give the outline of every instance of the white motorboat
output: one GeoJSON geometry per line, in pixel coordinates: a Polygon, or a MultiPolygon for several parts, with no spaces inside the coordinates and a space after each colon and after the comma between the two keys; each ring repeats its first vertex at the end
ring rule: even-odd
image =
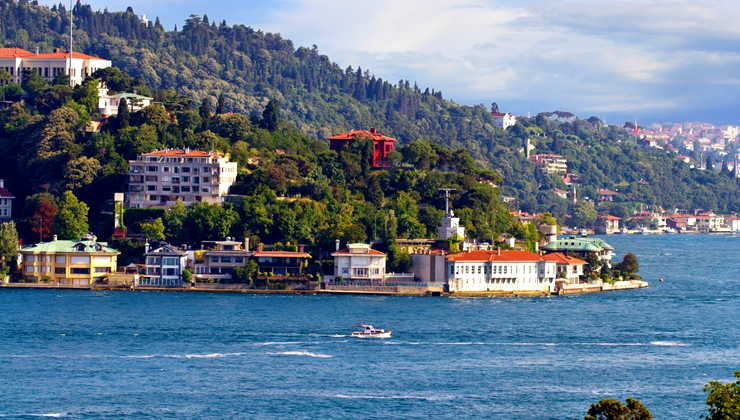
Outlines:
{"type": "Polygon", "coordinates": [[[351,334],[352,337],[361,338],[391,338],[392,330],[375,329],[372,325],[366,325],[362,323],[353,326],[356,328],[360,328],[362,331],[353,331],[351,334]]]}

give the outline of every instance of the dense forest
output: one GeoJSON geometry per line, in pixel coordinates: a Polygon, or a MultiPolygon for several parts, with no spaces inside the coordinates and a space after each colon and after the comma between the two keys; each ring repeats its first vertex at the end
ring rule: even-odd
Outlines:
{"type": "MultiPolygon", "coordinates": [[[[544,174],[526,159],[527,143],[533,146],[531,153],[559,153],[568,159],[569,169],[579,178],[578,197],[596,198],[599,187],[619,190],[619,203],[592,209],[624,217],[639,206],[674,208],[704,208],[726,213],[740,209],[740,187],[729,171],[695,171],[666,151],[635,148],[629,133],[620,127],[606,126],[597,118],[580,119],[566,112],[542,113],[532,118],[519,117],[519,124],[506,130],[496,129],[486,105],[463,106],[443,97],[441,92],[404,80],[389,82],[359,67],[343,69],[314,47],[295,47],[291,41],[243,25],[211,22],[207,16],[189,15],[181,29],[165,30],[157,19],[144,25],[130,7],[125,12],[93,11],[89,5],[75,3],[75,50],[111,59],[120,70],[97,75],[119,90],[151,95],[164,105],[130,117],[130,121],[113,122],[103,133],[90,135],[81,130],[87,118],[82,108],[93,114],[90,97],[93,85],[70,92],[30,80],[21,87],[8,86],[10,92],[27,91],[27,107],[15,107],[2,114],[1,174],[21,198],[46,191],[58,196],[69,188],[84,200],[94,203],[100,192],[123,188],[128,158],[155,147],[214,146],[238,159],[244,171],[235,192],[250,194],[260,185],[255,176],[269,177],[269,165],[283,165],[286,158],[275,151],[292,148],[295,159],[313,161],[314,166],[298,165],[300,175],[314,184],[325,178],[335,201],[377,184],[387,200],[368,200],[380,208],[397,202],[398,191],[413,191],[392,175],[405,170],[369,174],[360,179],[343,166],[327,173],[328,150],[318,148],[331,133],[373,127],[407,147],[424,148],[421,158],[407,151],[398,162],[415,165],[420,170],[440,169],[438,176],[453,177],[448,160],[433,157],[465,150],[470,159],[461,175],[475,180],[478,170],[495,171],[498,188],[492,194],[513,197],[511,207],[530,212],[550,212],[562,223],[573,213],[577,222],[589,222],[595,211],[576,212],[571,202],[552,193],[553,188],[566,189],[559,176],[544,174]],[[279,104],[280,128],[264,126],[262,117],[271,100],[279,104]],[[175,123],[166,119],[167,112],[176,116],[175,123]],[[264,164],[252,169],[250,159],[264,164]],[[209,108],[217,114],[211,121],[209,108]],[[62,108],[76,110],[76,116],[62,108]],[[346,182],[346,191],[337,186],[346,182]]],[[[49,51],[69,45],[69,11],[61,4],[49,8],[26,1],[0,0],[0,46],[49,51]]],[[[295,179],[270,187],[278,196],[297,193],[295,179]]],[[[455,206],[467,207],[461,195],[475,193],[473,185],[445,180],[460,187],[455,206]]],[[[419,212],[433,201],[420,193],[412,197],[419,212]]],[[[470,234],[488,238],[490,232],[479,232],[479,224],[470,222],[470,234]]],[[[425,172],[410,172],[426,180],[425,172]]]]}

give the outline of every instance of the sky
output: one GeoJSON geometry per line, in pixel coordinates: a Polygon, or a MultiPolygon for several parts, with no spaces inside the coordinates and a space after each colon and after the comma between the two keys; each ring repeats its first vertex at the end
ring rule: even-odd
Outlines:
{"type": "Polygon", "coordinates": [[[128,6],[152,20],[158,16],[167,30],[181,27],[190,14],[207,15],[210,21],[242,24],[267,32],[279,33],[297,46],[315,46],[343,69],[350,65],[394,83],[402,79],[442,91],[445,98],[467,105],[498,103],[501,111],[524,115],[556,110],[569,111],[584,119],[595,115],[610,124],[665,122],[702,121],[719,125],[740,123],[740,1],[719,0],[690,1],[678,0],[388,0],[359,1],[321,0],[209,0],[87,0],[94,10],[124,11],[128,6]]]}

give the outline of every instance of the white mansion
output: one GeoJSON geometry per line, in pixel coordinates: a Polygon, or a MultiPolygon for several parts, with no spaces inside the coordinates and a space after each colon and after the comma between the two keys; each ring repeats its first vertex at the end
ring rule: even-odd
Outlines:
{"type": "Polygon", "coordinates": [[[82,83],[87,76],[91,76],[95,71],[112,66],[111,60],[103,59],[78,52],[73,52],[70,57],[69,51],[60,51],[56,49],[51,53],[36,53],[17,48],[0,48],[0,68],[5,70],[11,75],[13,83],[21,83],[23,69],[30,69],[36,71],[43,79],[50,81],[60,74],[70,73],[72,84],[77,85],[82,83]]]}

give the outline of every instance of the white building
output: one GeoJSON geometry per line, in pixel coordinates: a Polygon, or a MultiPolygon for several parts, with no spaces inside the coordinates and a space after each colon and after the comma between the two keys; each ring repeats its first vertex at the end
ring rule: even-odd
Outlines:
{"type": "Polygon", "coordinates": [[[539,255],[528,251],[500,250],[471,250],[447,255],[447,282],[450,292],[506,291],[517,292],[547,292],[552,293],[555,289],[555,280],[557,276],[557,261],[547,261],[539,255]]]}
{"type": "Polygon", "coordinates": [[[146,250],[145,255],[145,267],[146,273],[144,277],[139,279],[138,285],[161,286],[182,286],[182,281],[181,274],[186,267],[187,261],[187,252],[171,245],[165,244],[165,245],[152,251],[146,250]]]}
{"type": "Polygon", "coordinates": [[[516,118],[513,114],[509,113],[491,113],[494,120],[494,127],[506,130],[507,128],[516,124],[516,118]]]}
{"type": "Polygon", "coordinates": [[[153,100],[153,98],[131,93],[121,93],[113,95],[108,95],[108,89],[104,88],[100,88],[98,98],[99,101],[98,110],[101,116],[105,117],[118,115],[118,109],[121,99],[125,99],[130,112],[136,112],[150,105],[153,100]]]}
{"type": "Polygon", "coordinates": [[[461,240],[465,238],[465,230],[464,226],[460,226],[460,219],[454,216],[454,212],[451,210],[449,210],[442,219],[442,223],[440,227],[438,227],[438,239],[442,240],[446,240],[453,237],[457,236],[461,240]]]}
{"type": "Polygon", "coordinates": [[[337,240],[337,248],[336,252],[331,254],[334,259],[334,278],[341,277],[345,280],[358,281],[372,281],[383,282],[386,272],[386,254],[376,250],[372,249],[370,245],[360,243],[352,244],[348,244],[346,249],[339,250],[339,245],[337,240]]]}
{"type": "Polygon", "coordinates": [[[13,195],[8,189],[4,187],[4,180],[0,178],[0,221],[6,221],[12,219],[12,207],[13,201],[15,197],[13,195]]]}
{"type": "Polygon", "coordinates": [[[53,53],[36,53],[17,48],[0,48],[0,67],[10,73],[13,83],[21,83],[23,69],[34,69],[44,80],[51,81],[58,75],[70,73],[73,85],[80,85],[86,77],[91,76],[95,71],[112,66],[112,61],[77,52],[73,52],[70,59],[69,51],[60,51],[55,49],[53,53]]]}
{"type": "Polygon", "coordinates": [[[187,205],[198,202],[221,203],[237,177],[237,162],[229,162],[227,158],[211,152],[174,149],[150,152],[140,156],[134,161],[129,161],[129,183],[127,199],[129,208],[142,208],[173,205],[179,198],[187,205]]]}

